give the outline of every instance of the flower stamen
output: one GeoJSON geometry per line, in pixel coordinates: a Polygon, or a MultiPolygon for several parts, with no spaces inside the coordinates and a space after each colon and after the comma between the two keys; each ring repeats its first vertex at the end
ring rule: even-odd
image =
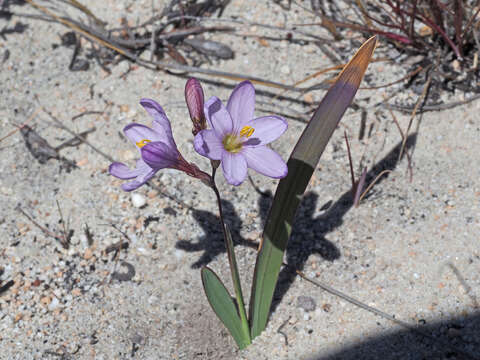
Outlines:
{"type": "Polygon", "coordinates": [[[151,142],[151,140],[145,139],[142,140],[138,142],[136,142],[136,145],[140,148],[144,147],[146,145],[151,142]]]}
{"type": "Polygon", "coordinates": [[[241,129],[240,134],[241,137],[246,137],[248,138],[254,133],[255,129],[253,127],[249,126],[245,126],[241,129]]]}

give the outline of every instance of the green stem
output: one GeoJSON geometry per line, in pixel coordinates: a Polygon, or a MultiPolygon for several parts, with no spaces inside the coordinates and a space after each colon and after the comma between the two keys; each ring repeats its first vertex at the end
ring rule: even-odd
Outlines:
{"type": "Polygon", "coordinates": [[[219,210],[220,220],[224,237],[225,244],[228,256],[232,277],[239,315],[242,323],[242,329],[250,345],[251,339],[249,326],[244,304],[243,296],[239,274],[234,251],[234,247],[231,235],[224,221],[223,210],[221,202],[221,198],[217,186],[216,188],[215,177],[216,169],[214,166],[212,173],[212,179],[211,186],[216,196],[219,210]]]}

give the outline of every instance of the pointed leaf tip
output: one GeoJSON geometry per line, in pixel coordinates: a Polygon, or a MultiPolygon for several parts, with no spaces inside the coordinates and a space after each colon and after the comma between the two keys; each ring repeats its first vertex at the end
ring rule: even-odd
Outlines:
{"type": "Polygon", "coordinates": [[[358,88],[373,55],[375,49],[377,45],[377,34],[367,40],[358,50],[352,58],[347,64],[337,78],[337,83],[344,83],[352,86],[356,89],[358,88]]]}

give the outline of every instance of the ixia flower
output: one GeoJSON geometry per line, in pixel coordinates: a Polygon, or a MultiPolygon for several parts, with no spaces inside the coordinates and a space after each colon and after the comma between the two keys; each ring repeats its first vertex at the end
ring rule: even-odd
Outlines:
{"type": "Polygon", "coordinates": [[[141,157],[137,162],[135,169],[130,169],[127,165],[117,162],[112,163],[109,168],[109,173],[114,176],[124,180],[133,179],[135,180],[122,184],[122,189],[126,191],[132,191],[143,185],[154,176],[157,171],[164,168],[172,168],[185,172],[189,175],[200,179],[208,183],[210,176],[200,170],[193,164],[187,162],[180,153],[173,138],[170,122],[162,108],[158,103],[150,99],[141,99],[140,103],[153,118],[152,128],[141,124],[133,123],[126,126],[123,131],[126,137],[134,143],[140,151],[141,157]]]}
{"type": "Polygon", "coordinates": [[[200,154],[212,160],[221,160],[223,172],[227,182],[233,185],[239,185],[245,180],[248,167],[264,175],[274,178],[282,178],[287,175],[288,169],[283,159],[266,145],[276,139],[284,133],[288,126],[286,121],[278,116],[269,116],[254,118],[255,96],[255,90],[251,82],[245,81],[236,86],[229,99],[226,108],[217,97],[210,98],[205,104],[204,110],[207,121],[212,129],[202,130],[195,136],[194,143],[195,150],[200,154]]]}

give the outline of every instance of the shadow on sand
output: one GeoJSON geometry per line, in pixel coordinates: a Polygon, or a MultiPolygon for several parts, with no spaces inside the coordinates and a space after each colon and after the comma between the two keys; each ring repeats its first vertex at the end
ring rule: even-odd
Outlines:
{"type": "Polygon", "coordinates": [[[448,359],[455,360],[480,359],[480,313],[476,312],[463,317],[455,317],[442,321],[434,321],[428,324],[421,325],[420,329],[441,341],[455,346],[456,350],[424,337],[411,330],[401,330],[382,335],[369,338],[360,343],[353,344],[341,350],[326,354],[320,352],[316,355],[304,358],[308,360],[425,360],[448,359]]]}
{"type": "MultiPolygon", "coordinates": [[[[350,210],[353,205],[351,189],[345,193],[335,202],[329,205],[327,210],[319,216],[313,217],[317,207],[318,195],[312,192],[306,193],[298,210],[286,254],[287,263],[293,268],[302,271],[306,262],[310,255],[317,254],[327,261],[333,261],[340,258],[341,254],[337,246],[326,238],[327,234],[342,225],[345,213],[350,210]]],[[[225,252],[225,246],[218,216],[207,211],[193,210],[193,216],[200,226],[205,234],[194,242],[185,240],[176,242],[176,248],[189,252],[204,251],[198,260],[192,264],[192,268],[199,268],[208,264],[218,255],[225,252]]],[[[242,227],[242,221],[237,214],[232,203],[227,201],[221,201],[224,210],[225,220],[230,228],[235,245],[250,246],[256,248],[256,243],[243,238],[239,235],[242,227]]],[[[367,173],[366,184],[370,183],[382,170],[392,170],[397,166],[401,145],[401,141],[381,160],[367,173]]],[[[296,276],[293,270],[285,267],[281,271],[274,298],[272,311],[291,286],[296,276]]],[[[264,225],[273,198],[271,192],[262,193],[258,201],[259,215],[264,225]]],[[[406,144],[407,149],[415,145],[416,139],[416,133],[408,137],[406,144]]],[[[380,179],[378,183],[389,177],[386,175],[380,179]]]]}

